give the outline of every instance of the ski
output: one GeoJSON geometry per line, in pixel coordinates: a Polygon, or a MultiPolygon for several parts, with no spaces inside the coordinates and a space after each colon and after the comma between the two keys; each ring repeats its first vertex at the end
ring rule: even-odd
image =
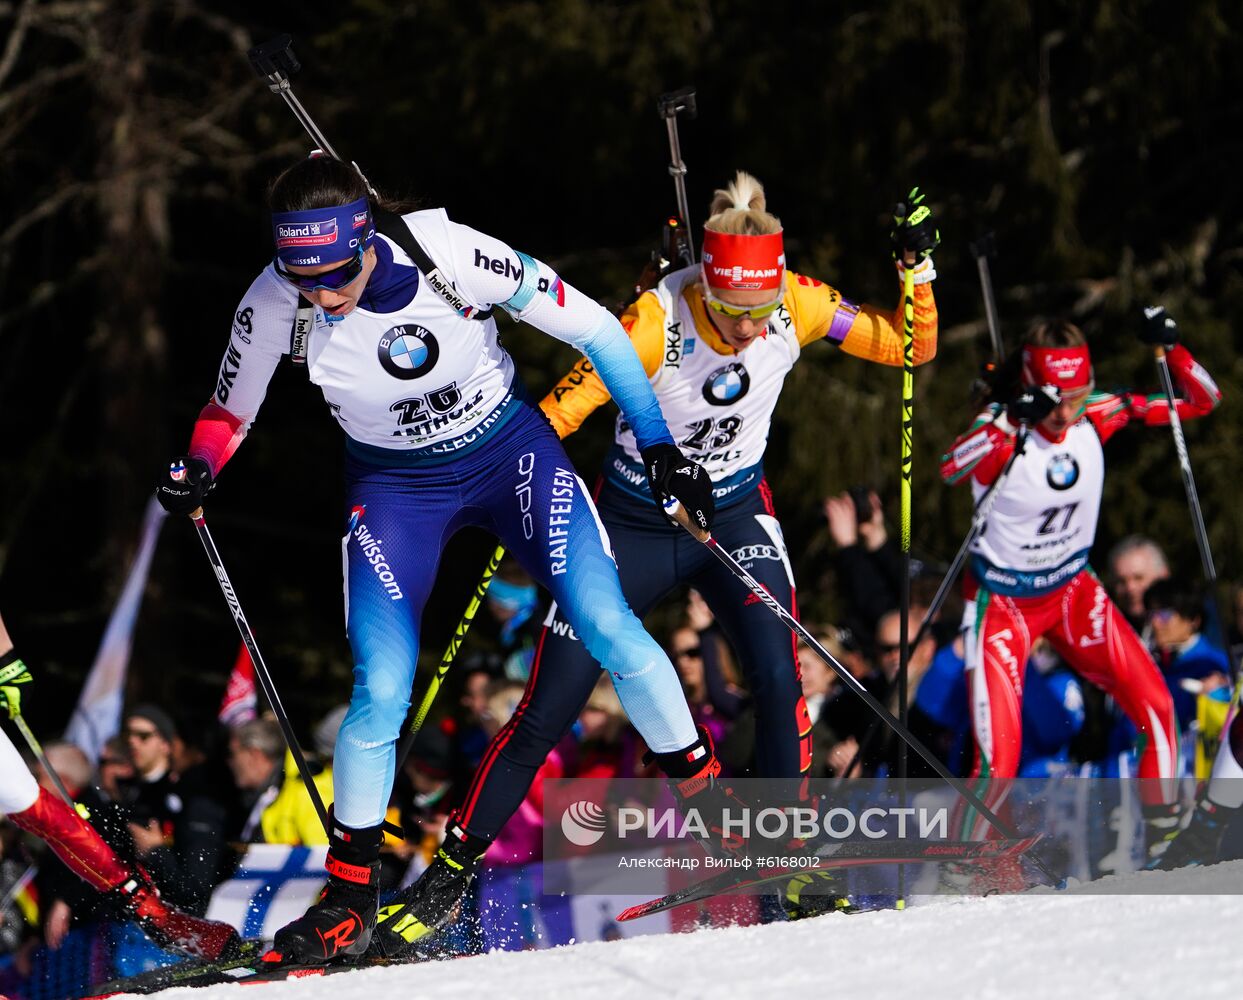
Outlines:
{"type": "Polygon", "coordinates": [[[152,994],[172,987],[195,988],[231,983],[250,984],[325,976],[357,969],[411,963],[424,959],[421,953],[392,957],[364,955],[327,963],[292,963],[280,964],[264,963],[257,948],[247,956],[229,961],[205,962],[189,962],[154,970],[105,984],[86,996],[82,1000],[101,1000],[121,994],[152,994]]]}
{"type": "Polygon", "coordinates": [[[949,861],[978,864],[1021,855],[1037,843],[1040,837],[1035,836],[1016,840],[1004,839],[981,841],[945,841],[919,844],[888,841],[844,842],[832,845],[828,852],[816,855],[813,862],[785,867],[763,874],[731,868],[668,894],[628,908],[615,918],[620,921],[632,920],[718,895],[739,892],[777,882],[787,882],[799,874],[814,871],[883,864],[930,863],[949,861]]]}
{"type": "Polygon", "coordinates": [[[234,981],[229,974],[238,970],[246,970],[257,964],[264,950],[262,940],[251,939],[242,941],[240,953],[228,959],[193,959],[153,969],[131,976],[115,980],[93,987],[91,992],[83,994],[82,1000],[98,1000],[124,993],[147,994],[174,986],[189,985],[209,985],[213,983],[234,981]]]}

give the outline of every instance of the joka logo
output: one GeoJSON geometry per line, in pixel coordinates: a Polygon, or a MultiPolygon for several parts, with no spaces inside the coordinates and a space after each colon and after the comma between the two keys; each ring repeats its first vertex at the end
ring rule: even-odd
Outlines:
{"type": "Polygon", "coordinates": [[[606,822],[605,814],[598,804],[585,800],[573,803],[564,811],[561,821],[561,828],[564,835],[570,842],[580,847],[589,847],[603,839],[606,822]]]}
{"type": "Polygon", "coordinates": [[[735,362],[711,372],[704,384],[702,391],[703,398],[711,405],[720,406],[731,405],[743,397],[749,389],[749,375],[742,363],[735,362]]]}
{"type": "Polygon", "coordinates": [[[1077,482],[1079,475],[1079,467],[1074,456],[1068,453],[1062,453],[1053,456],[1048,465],[1046,473],[1046,479],[1050,487],[1060,491],[1069,489],[1077,482]]]}
{"type": "Polygon", "coordinates": [[[436,364],[439,354],[438,343],[430,331],[419,325],[407,324],[389,329],[378,342],[378,357],[385,371],[398,379],[407,380],[418,378],[428,373],[436,364]]]}

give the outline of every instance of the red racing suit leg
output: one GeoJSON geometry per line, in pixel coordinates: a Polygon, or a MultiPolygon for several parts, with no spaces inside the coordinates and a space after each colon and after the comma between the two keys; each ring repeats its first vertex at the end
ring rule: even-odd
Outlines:
{"type": "Polygon", "coordinates": [[[1078,574],[1060,591],[1060,623],[1047,635],[1056,650],[1075,671],[1110,694],[1139,730],[1142,747],[1139,764],[1140,796],[1143,805],[1166,805],[1176,801],[1179,766],[1179,731],[1172,697],[1161,673],[1136,633],[1120,612],[1095,574],[1086,570],[1078,574]]]}
{"type": "MultiPolygon", "coordinates": [[[[1018,772],[1022,740],[1021,717],[1024,671],[1033,640],[1053,624],[1056,603],[1044,598],[1012,598],[980,588],[967,604],[964,616],[965,665],[975,741],[975,761],[971,776],[972,789],[982,796],[986,805],[996,813],[1010,790],[1010,781],[1018,772]]],[[[955,822],[965,839],[980,839],[997,834],[976,810],[966,810],[955,822]]]]}

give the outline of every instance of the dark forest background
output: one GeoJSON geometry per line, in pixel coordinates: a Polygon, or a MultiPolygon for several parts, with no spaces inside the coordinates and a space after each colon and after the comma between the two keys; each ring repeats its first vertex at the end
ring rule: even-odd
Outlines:
{"type": "MultiPolygon", "coordinates": [[[[568,280],[607,302],[624,297],[674,206],[666,134],[654,106],[659,93],[694,83],[701,114],[680,127],[695,223],[701,223],[712,191],[742,167],[760,176],[786,229],[789,264],[865,302],[897,304],[885,233],[894,197],[916,182],[928,191],[945,242],[936,256],[942,344],[936,361],[917,372],[914,546],[927,562],[949,561],[968,525],[969,493],[940,485],[937,457],[969,419],[968,388],[989,348],[970,239],[995,229],[1000,253],[992,266],[1009,345],[1036,314],[1069,314],[1089,332],[1100,384],[1157,387],[1151,353],[1135,339],[1139,307],[1162,302],[1227,395],[1218,413],[1186,430],[1222,578],[1243,579],[1243,517],[1239,503],[1243,367],[1237,355],[1243,312],[1242,7],[1230,2],[904,0],[900,3],[594,2],[178,2],[174,0],[0,0],[0,608],[39,681],[27,711],[47,733],[64,725],[122,583],[157,470],[186,444],[193,418],[210,394],[237,300],[271,253],[261,205],[266,180],[310,145],[292,116],[250,71],[247,48],[289,30],[305,67],[294,88],[335,145],[383,188],[418,198],[554,264],[568,280]]],[[[340,615],[340,436],[316,389],[289,369],[279,371],[255,428],[212,494],[209,522],[262,648],[300,725],[347,696],[349,661],[340,615]]],[[[806,351],[779,405],[766,465],[801,578],[805,618],[831,621],[838,610],[819,499],[854,483],[874,484],[896,515],[900,375],[820,347],[806,351]]],[[[237,647],[237,636],[189,524],[166,523],[136,633],[130,693],[211,717],[237,647]]],[[[1132,530],[1156,535],[1190,579],[1200,567],[1168,431],[1127,433],[1113,443],[1097,557],[1132,530]]],[[[437,659],[492,545],[486,537],[462,536],[448,553],[425,625],[425,655],[437,659]]],[[[530,329],[504,332],[527,383],[541,394],[574,359],[562,345],[530,329]]],[[[584,477],[593,478],[612,428],[601,414],[570,442],[584,477]]]]}

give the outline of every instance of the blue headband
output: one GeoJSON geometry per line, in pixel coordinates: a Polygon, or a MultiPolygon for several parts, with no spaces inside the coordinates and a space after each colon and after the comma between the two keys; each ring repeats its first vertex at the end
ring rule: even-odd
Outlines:
{"type": "Polygon", "coordinates": [[[272,213],[273,237],[278,258],[287,266],[312,266],[349,260],[356,254],[360,246],[366,247],[376,235],[367,199],[363,197],[345,205],[299,211],[272,213]]]}

